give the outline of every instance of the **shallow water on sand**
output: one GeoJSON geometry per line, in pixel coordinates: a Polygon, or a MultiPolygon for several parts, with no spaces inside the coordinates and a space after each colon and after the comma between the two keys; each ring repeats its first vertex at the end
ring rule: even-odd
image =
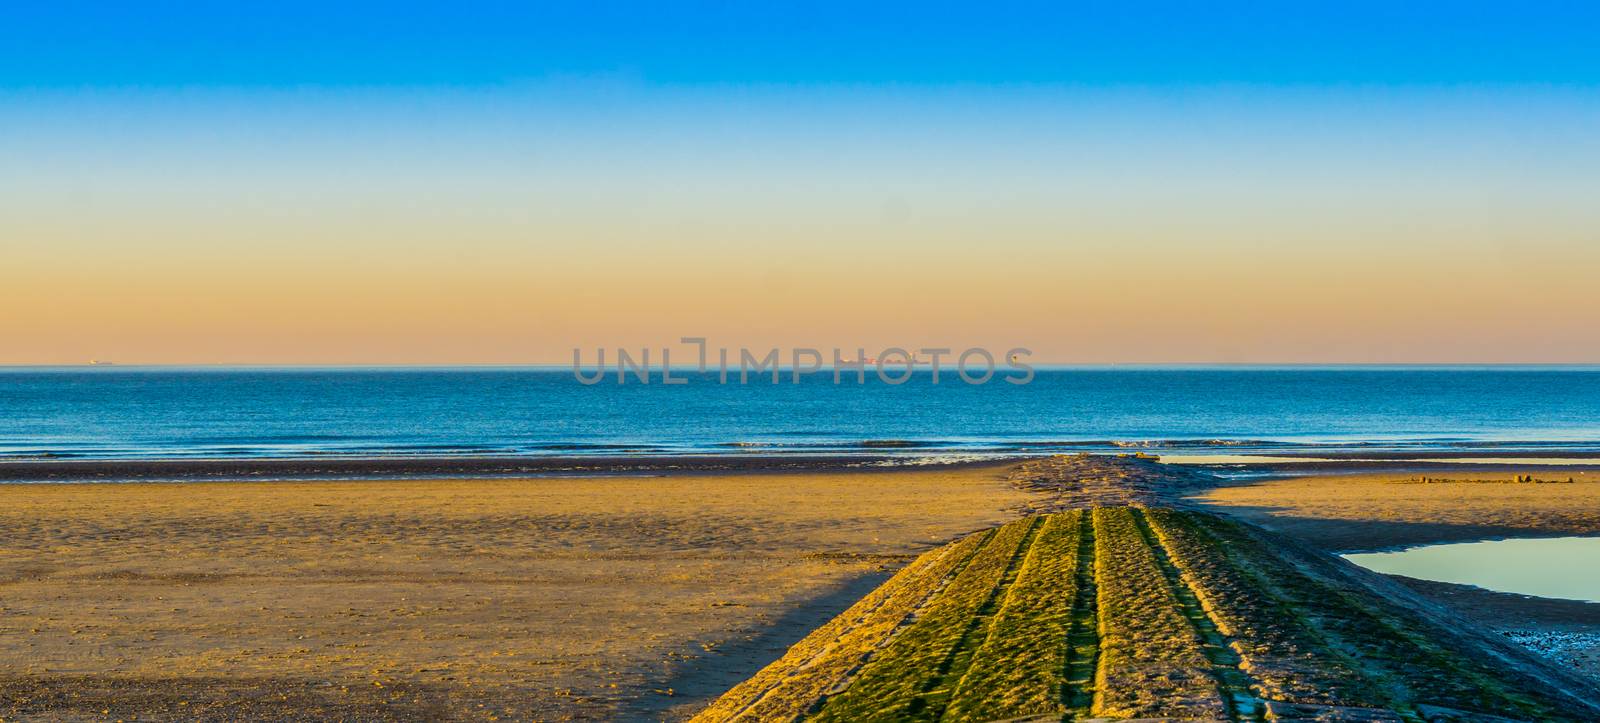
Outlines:
{"type": "Polygon", "coordinates": [[[1442,582],[1471,585],[1495,591],[1555,598],[1600,602],[1600,537],[1565,537],[1561,538],[1521,539],[1431,545],[1391,552],[1350,554],[1344,557],[1352,562],[1377,572],[1442,582]]]}

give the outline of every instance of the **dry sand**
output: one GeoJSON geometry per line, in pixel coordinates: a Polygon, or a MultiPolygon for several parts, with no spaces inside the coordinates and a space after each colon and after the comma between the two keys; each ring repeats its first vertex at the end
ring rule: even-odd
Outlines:
{"type": "Polygon", "coordinates": [[[1027,496],[1008,486],[1005,465],[955,470],[579,479],[0,485],[0,719],[386,718],[533,719],[677,717],[690,712],[777,657],[784,649],[877,585],[906,558],[964,533],[1012,519],[1027,496]]]}
{"type": "Polygon", "coordinates": [[[1193,498],[1207,506],[1336,551],[1362,551],[1431,543],[1513,537],[1600,534],[1600,473],[1593,470],[1475,471],[1328,475],[1282,479],[1219,488],[1193,498]],[[1513,478],[1529,473],[1541,483],[1516,483],[1513,478]],[[1418,482],[1424,473],[1431,482],[1418,482]]]}

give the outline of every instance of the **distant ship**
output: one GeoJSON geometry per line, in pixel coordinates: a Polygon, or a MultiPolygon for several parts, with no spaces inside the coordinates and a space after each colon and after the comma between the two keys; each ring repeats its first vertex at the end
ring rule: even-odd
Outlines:
{"type": "Polygon", "coordinates": [[[110,361],[96,360],[92,360],[87,363],[91,366],[113,366],[116,364],[110,361]]]}

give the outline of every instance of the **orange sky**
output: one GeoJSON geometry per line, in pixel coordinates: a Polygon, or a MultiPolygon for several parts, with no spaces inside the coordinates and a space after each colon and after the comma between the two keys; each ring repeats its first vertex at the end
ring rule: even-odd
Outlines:
{"type": "Polygon", "coordinates": [[[994,115],[971,114],[962,99],[912,99],[914,125],[902,108],[838,97],[828,118],[789,118],[784,104],[705,105],[679,99],[641,99],[646,110],[579,122],[558,109],[518,109],[496,95],[455,100],[422,122],[374,99],[299,99],[275,115],[245,101],[205,98],[131,104],[108,126],[69,120],[85,99],[17,100],[29,112],[1,122],[0,190],[0,363],[484,364],[567,363],[574,347],[661,346],[695,334],[717,346],[1030,347],[1039,362],[1600,362],[1600,304],[1593,291],[1600,260],[1600,151],[1592,137],[1593,105],[1564,95],[1536,96],[1527,118],[1470,94],[1216,98],[1180,102],[1118,97],[993,97],[994,115]]]}

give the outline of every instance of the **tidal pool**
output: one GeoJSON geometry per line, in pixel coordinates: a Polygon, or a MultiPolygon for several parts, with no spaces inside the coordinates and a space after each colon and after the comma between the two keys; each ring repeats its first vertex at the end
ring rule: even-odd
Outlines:
{"type": "Polygon", "coordinates": [[[1490,590],[1546,597],[1600,602],[1600,537],[1566,537],[1562,538],[1522,539],[1430,545],[1393,552],[1348,554],[1343,557],[1354,563],[1373,571],[1442,582],[1473,585],[1490,590]]]}

